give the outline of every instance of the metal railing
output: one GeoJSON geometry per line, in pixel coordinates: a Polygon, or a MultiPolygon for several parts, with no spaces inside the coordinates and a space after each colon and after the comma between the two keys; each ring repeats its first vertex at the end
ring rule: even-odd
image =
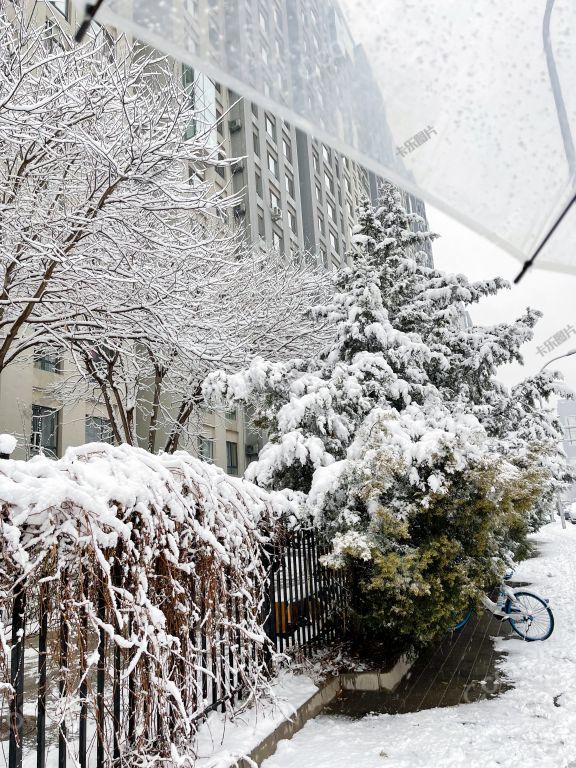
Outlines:
{"type": "Polygon", "coordinates": [[[314,530],[299,530],[291,533],[283,543],[278,543],[273,551],[269,579],[269,599],[270,611],[265,625],[268,636],[275,645],[277,651],[282,652],[296,645],[300,646],[304,653],[309,655],[314,647],[334,640],[341,634],[345,619],[347,600],[347,589],[344,574],[321,565],[320,558],[329,552],[328,546],[320,542],[314,530]]]}
{"type": "MultiPolygon", "coordinates": [[[[65,616],[65,576],[38,584],[17,583],[9,600],[3,599],[5,634],[3,641],[10,651],[9,680],[11,691],[0,689],[0,751],[10,768],[22,768],[23,762],[46,768],[48,751],[57,758],[58,768],[74,765],[118,768],[137,756],[142,743],[138,730],[146,693],[131,669],[135,650],[111,640],[110,633],[122,634],[102,591],[86,577],[75,605],[92,604],[96,614],[97,624],[82,615],[72,625],[65,616]]],[[[269,581],[263,621],[264,629],[278,653],[298,645],[308,655],[313,648],[338,637],[344,620],[347,588],[342,574],[323,567],[319,559],[328,549],[318,542],[314,530],[295,531],[268,550],[269,581]]],[[[266,663],[271,655],[257,639],[253,640],[237,631],[244,611],[254,609],[239,592],[223,587],[207,601],[205,585],[197,583],[199,613],[191,632],[197,655],[194,661],[198,673],[185,701],[193,723],[199,723],[211,710],[225,710],[245,694],[246,676],[242,678],[238,669],[266,663]],[[222,627],[210,635],[205,628],[215,607],[228,618],[222,627]]],[[[158,712],[155,720],[157,733],[147,733],[147,740],[153,745],[155,737],[171,727],[170,714],[158,712]]],[[[178,680],[177,666],[181,661],[175,652],[173,666],[178,680]]],[[[124,637],[130,637],[130,620],[124,628],[124,637]]]]}

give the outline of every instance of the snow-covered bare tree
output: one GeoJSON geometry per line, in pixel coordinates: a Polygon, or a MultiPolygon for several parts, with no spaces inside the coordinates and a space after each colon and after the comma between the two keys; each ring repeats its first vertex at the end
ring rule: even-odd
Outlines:
{"type": "Polygon", "coordinates": [[[179,447],[182,436],[197,433],[203,404],[200,387],[207,374],[216,368],[223,368],[229,372],[239,369],[256,354],[274,359],[313,348],[321,343],[326,331],[307,316],[307,308],[325,292],[327,276],[304,258],[284,256],[275,251],[263,251],[249,247],[234,233],[206,233],[206,253],[197,248],[168,272],[163,263],[148,259],[146,267],[157,288],[163,284],[172,304],[165,312],[162,326],[152,329],[147,323],[137,324],[132,314],[123,315],[111,314],[98,336],[76,332],[66,340],[72,351],[76,367],[51,393],[61,401],[92,400],[105,404],[115,442],[144,445],[151,451],[162,449],[171,453],[179,447]]]}
{"type": "Polygon", "coordinates": [[[23,3],[1,1],[0,12],[0,371],[28,350],[77,334],[98,335],[110,315],[138,317],[136,324],[157,328],[171,303],[164,284],[158,286],[146,269],[148,258],[159,262],[161,254],[168,270],[200,246],[197,229],[189,224],[193,216],[215,217],[231,202],[216,194],[208,183],[197,180],[207,166],[217,162],[216,149],[210,149],[209,132],[169,59],[123,39],[115,41],[102,29],[78,47],[55,24],[39,25],[35,16],[27,17],[23,3]],[[193,138],[187,130],[194,123],[198,127],[193,138]]]}
{"type": "Polygon", "coordinates": [[[208,168],[220,162],[213,142],[214,126],[198,111],[173,62],[145,47],[122,38],[113,42],[104,30],[96,31],[82,46],[75,46],[62,29],[40,25],[24,13],[24,4],[0,4],[0,263],[2,287],[0,298],[0,370],[21,357],[39,350],[60,355],[71,352],[76,368],[52,394],[69,403],[82,397],[104,404],[115,441],[174,451],[199,405],[199,385],[213,367],[235,368],[257,353],[273,358],[314,344],[304,312],[322,293],[324,279],[306,260],[253,251],[226,222],[234,199],[217,193],[206,177],[208,168]]]}

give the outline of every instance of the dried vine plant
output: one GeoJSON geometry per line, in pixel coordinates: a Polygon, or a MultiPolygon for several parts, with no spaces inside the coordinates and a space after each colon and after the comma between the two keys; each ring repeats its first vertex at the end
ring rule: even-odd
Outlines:
{"type": "MultiPolygon", "coordinates": [[[[8,461],[0,462],[0,608],[6,621],[17,589],[24,588],[27,596],[26,618],[30,643],[45,609],[49,624],[49,685],[53,718],[67,726],[70,756],[78,754],[76,719],[84,712],[93,743],[104,749],[106,764],[120,754],[124,766],[150,759],[173,761],[176,754],[193,763],[192,741],[199,721],[210,706],[230,707],[241,689],[246,704],[267,689],[267,640],[262,626],[266,607],[266,546],[282,516],[293,514],[292,504],[279,494],[270,494],[184,453],[156,456],[130,446],[91,445],[68,450],[59,462],[39,457],[28,462],[8,461]]],[[[0,624],[0,664],[4,691],[10,691],[9,627],[0,624]]]]}

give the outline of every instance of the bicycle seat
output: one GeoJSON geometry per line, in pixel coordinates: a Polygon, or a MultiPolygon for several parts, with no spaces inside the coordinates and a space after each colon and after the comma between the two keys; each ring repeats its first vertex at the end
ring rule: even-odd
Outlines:
{"type": "Polygon", "coordinates": [[[505,573],[503,577],[503,581],[507,581],[511,579],[514,573],[514,569],[512,568],[508,568],[505,573]]]}

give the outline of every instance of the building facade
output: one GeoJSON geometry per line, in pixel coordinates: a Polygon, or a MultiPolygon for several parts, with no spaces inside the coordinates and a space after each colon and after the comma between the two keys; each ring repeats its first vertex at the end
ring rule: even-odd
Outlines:
{"type": "MultiPolygon", "coordinates": [[[[239,202],[231,215],[254,246],[276,247],[283,255],[305,253],[331,270],[344,264],[352,248],[351,236],[356,208],[363,197],[377,200],[379,180],[374,174],[276,115],[183,65],[176,65],[175,70],[189,89],[204,125],[215,125],[210,141],[223,158],[238,158],[235,162],[209,171],[215,188],[238,195],[239,202]]],[[[227,40],[236,39],[242,50],[228,53],[239,57],[250,70],[255,85],[275,99],[281,94],[296,93],[317,115],[321,125],[327,113],[342,121],[351,120],[350,113],[335,106],[345,102],[343,90],[351,87],[349,72],[362,72],[361,80],[369,77],[369,66],[353,42],[336,3],[317,0],[226,0],[217,4],[209,0],[194,0],[182,26],[183,33],[194,37],[196,47],[207,46],[216,56],[225,27],[227,40]],[[297,38],[299,50],[311,52],[303,63],[287,55],[297,38]],[[333,72],[318,70],[321,51],[329,52],[333,72]]],[[[93,441],[112,441],[104,408],[97,402],[71,405],[48,394],[66,377],[67,361],[43,356],[16,363],[0,376],[0,432],[9,432],[19,437],[18,458],[30,457],[41,448],[50,455],[60,456],[67,446],[93,441]]],[[[240,409],[227,413],[204,412],[198,440],[181,445],[234,474],[242,474],[247,464],[257,456],[263,437],[247,428],[246,416],[240,409]]],[[[34,6],[40,23],[56,23],[75,29],[79,22],[75,6],[66,0],[46,1],[34,6]]],[[[423,202],[405,194],[406,207],[426,218],[423,202]]],[[[381,111],[381,139],[395,152],[381,111]]],[[[347,131],[361,130],[350,123],[347,131]]]]}
{"type": "MultiPolygon", "coordinates": [[[[562,400],[557,403],[558,418],[562,426],[564,433],[564,437],[562,445],[567,458],[568,462],[572,468],[576,469],[576,400],[562,400]]],[[[564,494],[564,499],[571,502],[576,501],[576,485],[574,485],[564,494]]]]}

